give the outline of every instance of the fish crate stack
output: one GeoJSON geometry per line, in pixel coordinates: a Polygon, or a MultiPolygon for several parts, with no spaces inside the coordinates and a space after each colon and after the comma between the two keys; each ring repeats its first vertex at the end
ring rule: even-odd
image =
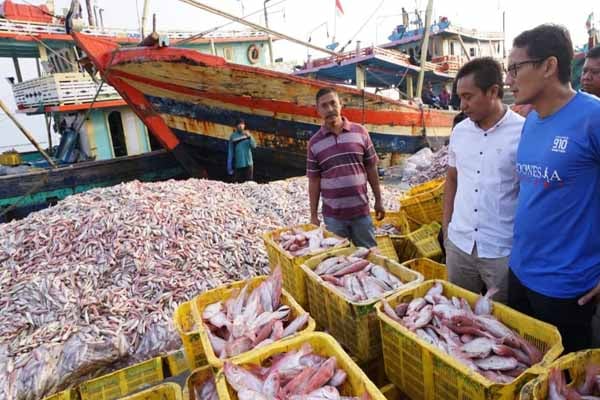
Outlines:
{"type": "Polygon", "coordinates": [[[399,261],[399,257],[397,251],[396,251],[394,242],[400,239],[403,235],[410,233],[410,226],[404,212],[402,211],[386,211],[385,217],[381,220],[377,220],[376,217],[375,212],[371,212],[371,217],[375,226],[375,230],[377,246],[381,254],[382,255],[394,261],[399,261]]]}
{"type": "Polygon", "coordinates": [[[122,400],[183,400],[183,394],[181,388],[177,383],[167,382],[145,390],[139,392],[122,398],[122,400]]]}
{"type": "MultiPolygon", "coordinates": [[[[586,388],[587,395],[598,395],[600,388],[598,375],[600,375],[600,349],[594,349],[574,353],[570,353],[558,359],[552,363],[536,378],[527,383],[521,390],[519,399],[524,400],[538,400],[553,399],[549,395],[549,385],[552,383],[554,387],[553,393],[558,393],[566,396],[557,398],[580,398],[571,393],[571,397],[567,397],[565,391],[586,388]],[[568,374],[569,379],[568,382],[564,374],[568,374]]],[[[586,395],[583,393],[577,393],[580,395],[586,395]]]]}
{"type": "Polygon", "coordinates": [[[311,224],[305,224],[292,227],[278,229],[264,234],[263,238],[267,253],[271,271],[280,266],[283,273],[283,286],[304,309],[308,309],[308,300],[304,274],[300,267],[305,260],[329,250],[351,246],[349,241],[311,224]],[[322,240],[312,239],[315,244],[311,246],[311,237],[316,238],[322,234],[322,240]],[[291,238],[294,235],[298,238],[291,238]]]}
{"type": "Polygon", "coordinates": [[[434,222],[441,223],[443,214],[443,197],[444,193],[445,179],[436,179],[414,187],[407,192],[399,199],[400,205],[400,209],[405,212],[407,219],[411,226],[411,232],[423,225],[434,222]]]}
{"type": "Polygon", "coordinates": [[[221,368],[225,361],[230,361],[239,357],[262,343],[270,344],[278,340],[288,339],[296,334],[314,331],[315,327],[315,321],[302,308],[286,290],[281,288],[281,277],[280,272],[276,271],[269,277],[261,276],[244,281],[240,281],[205,292],[195,297],[192,301],[194,318],[200,334],[201,343],[207,358],[208,364],[215,368],[221,368]],[[264,290],[280,292],[280,301],[278,296],[272,311],[263,322],[268,331],[261,335],[266,336],[259,341],[260,331],[266,328],[259,324],[253,329],[247,326],[265,315],[258,314],[258,308],[263,301],[265,294],[268,301],[273,301],[272,293],[264,293],[264,290]],[[228,316],[232,318],[232,330],[231,334],[238,337],[238,343],[234,342],[229,344],[212,333],[207,323],[214,322],[212,328],[222,328],[229,322],[222,320],[228,316]],[[276,332],[276,318],[282,319],[287,318],[290,326],[296,319],[305,321],[295,330],[285,331],[281,324],[280,339],[268,340],[276,332]],[[223,355],[223,351],[234,349],[240,353],[223,355]],[[247,335],[256,336],[254,341],[249,340],[247,335]],[[275,317],[278,312],[283,312],[283,317],[275,317]],[[239,327],[240,331],[236,335],[235,330],[239,327]],[[242,307],[244,298],[247,304],[242,307]],[[234,311],[237,302],[239,308],[234,311]],[[226,315],[230,313],[236,313],[236,315],[226,315]],[[223,326],[213,326],[217,324],[223,326]]]}
{"type": "Polygon", "coordinates": [[[376,311],[380,322],[385,370],[389,379],[403,393],[413,399],[468,399],[473,400],[518,398],[521,387],[557,358],[563,350],[560,334],[555,327],[527,316],[498,303],[493,303],[491,315],[475,315],[471,309],[482,314],[475,305],[480,296],[444,281],[430,280],[408,289],[403,290],[376,305],[376,311]],[[500,331],[504,343],[520,347],[519,356],[512,346],[504,345],[498,347],[474,346],[486,341],[484,337],[457,335],[455,331],[460,329],[464,332],[474,332],[484,330],[495,337],[500,331]],[[435,305],[422,305],[420,309],[416,307],[419,303],[428,302],[424,297],[433,301],[435,305]],[[529,367],[520,365],[523,356],[533,364],[529,367]],[[505,354],[509,351],[515,356],[500,357],[492,354],[505,354]],[[515,374],[514,378],[498,372],[499,370],[515,374]],[[403,319],[398,312],[405,312],[409,319],[403,319]],[[445,343],[448,353],[440,348],[445,343]],[[465,356],[466,351],[470,351],[471,359],[465,356]],[[475,350],[480,351],[481,355],[473,355],[475,350]],[[426,330],[433,329],[435,337],[426,330]],[[443,302],[440,294],[449,300],[443,302]],[[449,301],[454,296],[457,300],[449,301]],[[394,312],[394,319],[389,315],[394,312]],[[462,357],[461,361],[454,357],[462,357]],[[408,328],[412,323],[412,330],[408,328]]]}
{"type": "MultiPolygon", "coordinates": [[[[332,264],[334,269],[336,260],[347,260],[348,268],[353,268],[352,263],[357,261],[351,257],[357,254],[354,248],[334,250],[312,258],[304,263],[302,267],[307,277],[307,284],[311,314],[316,320],[318,325],[327,331],[361,363],[366,363],[381,357],[381,342],[378,323],[374,308],[376,303],[383,297],[394,293],[397,289],[367,293],[367,299],[351,300],[347,292],[342,292],[340,288],[333,285],[330,280],[326,281],[328,275],[333,276],[344,273],[343,268],[331,273],[325,267],[327,263],[332,264]]],[[[387,258],[375,254],[369,253],[365,259],[357,262],[363,263],[362,267],[374,271],[385,280],[393,280],[397,282],[398,288],[408,285],[413,285],[423,281],[422,275],[405,267],[387,258]],[[393,278],[387,278],[388,273],[393,278]]],[[[361,286],[372,285],[374,280],[372,276],[367,276],[366,271],[356,271],[355,274],[363,274],[357,284],[361,286]]],[[[357,275],[351,276],[351,270],[344,278],[341,274],[339,279],[343,284],[345,279],[348,285],[352,286],[351,278],[359,279],[357,275]]]]}
{"type": "MultiPolygon", "coordinates": [[[[250,382],[261,388],[270,387],[276,394],[281,378],[271,379],[271,383],[267,384],[270,376],[287,374],[291,371],[296,381],[284,386],[289,390],[296,388],[300,391],[309,389],[318,384],[325,385],[319,389],[320,395],[313,398],[337,398],[341,395],[356,400],[367,398],[374,400],[385,400],[384,396],[377,387],[354,362],[342,348],[329,334],[315,332],[297,336],[290,340],[284,341],[272,346],[249,353],[231,363],[226,364],[216,377],[219,400],[235,400],[244,398],[239,395],[239,382],[250,382]],[[246,379],[248,371],[261,372],[262,369],[267,376],[263,378],[266,382],[259,378],[246,379]],[[311,366],[316,360],[327,360],[318,367],[311,366]],[[300,363],[301,358],[306,360],[308,367],[300,363]],[[336,385],[332,384],[333,379],[342,382],[336,385]],[[273,370],[280,373],[269,374],[273,370]],[[311,379],[305,377],[312,375],[311,379]]],[[[246,391],[247,398],[263,398],[258,395],[252,396],[252,392],[246,391]]],[[[296,398],[303,399],[312,398],[305,393],[296,398]]]]}

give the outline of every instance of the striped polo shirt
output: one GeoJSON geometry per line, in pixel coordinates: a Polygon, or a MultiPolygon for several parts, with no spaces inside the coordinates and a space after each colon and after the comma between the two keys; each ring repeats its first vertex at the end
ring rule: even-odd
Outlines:
{"type": "Polygon", "coordinates": [[[343,131],[338,136],[323,126],[312,136],[308,143],[307,156],[307,177],[320,177],[320,189],[323,206],[322,212],[325,217],[329,217],[346,220],[369,215],[366,168],[378,162],[378,158],[368,132],[362,125],[350,122],[343,117],[343,131]]]}

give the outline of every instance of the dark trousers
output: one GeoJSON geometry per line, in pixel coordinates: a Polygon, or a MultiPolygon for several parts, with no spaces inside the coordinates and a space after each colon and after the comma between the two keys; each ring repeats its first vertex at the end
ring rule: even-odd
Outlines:
{"type": "Polygon", "coordinates": [[[592,301],[583,306],[578,305],[577,300],[586,293],[582,293],[578,298],[566,299],[549,297],[533,291],[524,286],[511,269],[509,273],[508,305],[513,308],[523,313],[553,325],[557,327],[561,335],[565,353],[591,348],[591,326],[592,318],[595,312],[596,304],[592,301]]]}
{"type": "Polygon", "coordinates": [[[234,182],[238,183],[242,183],[244,182],[253,180],[253,167],[251,164],[250,166],[243,168],[236,168],[234,172],[234,182]]]}

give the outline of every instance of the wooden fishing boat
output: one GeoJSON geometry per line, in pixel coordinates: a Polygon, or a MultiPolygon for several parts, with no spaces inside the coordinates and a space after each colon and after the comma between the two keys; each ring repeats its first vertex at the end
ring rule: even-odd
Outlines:
{"type": "Polygon", "coordinates": [[[221,162],[224,169],[228,138],[237,118],[243,118],[258,144],[255,154],[255,166],[276,169],[282,174],[290,176],[304,173],[307,141],[318,129],[321,122],[315,108],[315,94],[322,87],[335,86],[344,105],[343,114],[352,121],[362,123],[369,131],[377,151],[381,156],[413,153],[428,144],[435,146],[446,142],[451,131],[453,112],[430,109],[372,94],[356,89],[260,68],[229,63],[222,58],[183,48],[159,46],[121,48],[113,42],[74,32],[74,39],[106,81],[116,89],[152,132],[184,165],[197,155],[221,162]]]}

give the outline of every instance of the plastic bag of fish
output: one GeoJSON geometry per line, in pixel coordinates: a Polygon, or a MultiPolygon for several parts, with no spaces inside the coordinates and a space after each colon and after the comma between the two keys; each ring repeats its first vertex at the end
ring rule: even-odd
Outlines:
{"type": "Polygon", "coordinates": [[[383,311],[391,318],[405,327],[430,344],[441,349],[455,359],[494,382],[505,384],[511,382],[528,368],[542,360],[543,354],[539,349],[506,326],[491,314],[493,305],[490,299],[497,289],[492,289],[479,298],[473,310],[465,299],[456,297],[448,298],[443,295],[443,285],[438,282],[422,297],[415,298],[408,303],[400,303],[394,308],[386,300],[382,301],[383,311]]]}
{"type": "Polygon", "coordinates": [[[369,249],[359,248],[352,254],[348,256],[343,256],[331,257],[326,259],[318,265],[314,271],[322,280],[331,286],[344,297],[349,300],[355,302],[360,302],[379,298],[389,292],[394,291],[404,286],[404,283],[399,278],[392,274],[383,267],[370,262],[367,258],[371,253],[369,249]]]}
{"type": "Polygon", "coordinates": [[[314,230],[304,231],[298,228],[293,228],[289,230],[281,233],[278,240],[280,246],[294,256],[303,256],[320,250],[324,250],[336,246],[345,242],[347,240],[336,237],[325,237],[323,228],[318,228],[314,230]]]}
{"type": "Polygon", "coordinates": [[[585,369],[585,377],[584,381],[577,385],[567,385],[564,372],[557,368],[552,368],[549,373],[548,380],[548,400],[576,400],[581,399],[585,400],[600,399],[600,365],[596,364],[588,364],[585,369]]]}
{"type": "Polygon", "coordinates": [[[291,320],[291,308],[281,303],[282,287],[282,276],[281,269],[277,268],[270,277],[249,293],[248,284],[240,291],[236,292],[225,301],[216,302],[205,307],[202,313],[202,319],[207,328],[207,333],[214,352],[221,359],[232,357],[253,349],[263,347],[283,338],[291,336],[305,327],[309,320],[309,315],[304,313],[291,320]]]}
{"type": "Polygon", "coordinates": [[[316,354],[310,344],[305,343],[299,349],[277,354],[271,357],[261,365],[251,365],[239,366],[229,362],[224,363],[224,373],[228,383],[237,393],[239,400],[265,400],[269,399],[290,400],[337,400],[349,400],[353,399],[362,400],[371,399],[366,392],[360,397],[349,397],[340,395],[340,388],[347,379],[347,372],[337,367],[337,361],[335,357],[324,357],[316,354]]]}

